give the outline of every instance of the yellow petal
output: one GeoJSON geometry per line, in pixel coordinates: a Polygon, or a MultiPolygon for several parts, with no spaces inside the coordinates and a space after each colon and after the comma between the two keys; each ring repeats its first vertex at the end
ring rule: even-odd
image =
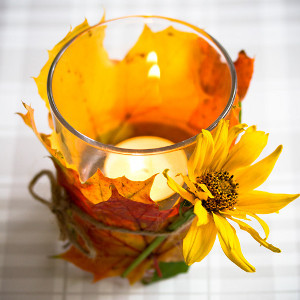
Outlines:
{"type": "Polygon", "coordinates": [[[222,119],[218,124],[216,128],[212,133],[212,134],[214,141],[214,150],[215,152],[214,157],[209,167],[210,171],[220,170],[223,165],[226,158],[227,158],[228,152],[229,147],[227,147],[228,132],[229,122],[222,119]]]}
{"type": "Polygon", "coordinates": [[[247,215],[251,216],[259,222],[266,236],[265,239],[267,239],[269,235],[269,227],[266,222],[256,215],[254,213],[242,211],[238,209],[234,210],[236,211],[222,211],[221,214],[222,215],[229,218],[232,216],[236,218],[245,220],[250,221],[252,220],[250,219],[249,219],[245,216],[247,215]]]}
{"type": "Polygon", "coordinates": [[[252,191],[247,193],[239,195],[238,201],[236,205],[237,208],[243,211],[250,212],[256,214],[267,214],[277,212],[299,196],[300,194],[277,194],[259,191],[252,191]]]}
{"type": "MultiPolygon", "coordinates": [[[[189,192],[193,193],[197,199],[198,198],[200,200],[205,200],[209,197],[212,196],[210,191],[206,192],[206,191],[204,192],[199,191],[195,185],[190,179],[188,176],[185,176],[181,174],[179,174],[183,179],[184,183],[187,185],[189,192]]],[[[192,203],[194,204],[193,201],[192,203]]],[[[207,190],[207,188],[205,189],[207,190]]]]}
{"type": "Polygon", "coordinates": [[[242,192],[249,191],[254,189],[261,185],[268,177],[272,171],[277,160],[282,150],[282,145],[279,145],[275,151],[268,156],[262,160],[253,165],[237,170],[233,174],[235,179],[239,184],[239,191],[242,192]]]}
{"type": "Polygon", "coordinates": [[[197,189],[193,182],[188,178],[190,177],[180,174],[180,177],[181,175],[183,179],[188,188],[189,188],[190,192],[192,192],[194,195],[197,191],[197,189]]]}
{"type": "Polygon", "coordinates": [[[239,241],[237,237],[235,229],[231,226],[225,218],[217,214],[213,214],[214,221],[218,231],[218,237],[222,248],[226,256],[233,262],[238,266],[245,271],[250,272],[255,272],[255,268],[245,259],[242,253],[239,241]]]}
{"type": "Polygon", "coordinates": [[[229,129],[227,143],[228,141],[228,150],[235,139],[236,139],[238,135],[244,131],[244,127],[245,128],[249,125],[245,124],[239,124],[229,129]]]}
{"type": "Polygon", "coordinates": [[[196,216],[186,236],[183,241],[183,252],[184,258],[188,266],[196,262],[200,262],[211,250],[215,241],[217,231],[214,223],[210,214],[208,214],[208,223],[204,225],[196,226],[198,221],[196,216]]]}
{"type": "Polygon", "coordinates": [[[214,153],[214,142],[212,136],[210,132],[206,130],[202,130],[202,133],[198,135],[197,139],[197,143],[195,149],[188,162],[188,170],[189,178],[194,182],[196,182],[196,178],[202,174],[210,163],[211,163],[214,153]]]}
{"type": "Polygon", "coordinates": [[[282,252],[281,251],[280,249],[276,247],[271,244],[267,243],[266,240],[261,238],[256,230],[255,230],[250,226],[246,223],[240,220],[235,219],[233,218],[229,218],[238,224],[240,228],[241,229],[248,232],[253,238],[263,246],[272,251],[278,253],[282,252]]]}
{"type": "Polygon", "coordinates": [[[176,183],[167,173],[169,170],[167,169],[163,171],[163,174],[167,180],[167,183],[170,188],[177,193],[180,194],[181,197],[193,203],[194,201],[194,196],[183,188],[183,187],[176,183]]]}
{"type": "Polygon", "coordinates": [[[229,152],[227,160],[223,166],[224,170],[231,171],[235,170],[235,169],[247,166],[254,162],[258,157],[266,145],[267,143],[268,135],[261,131],[256,131],[255,126],[250,126],[242,136],[239,142],[232,147],[229,152]]]}
{"type": "Polygon", "coordinates": [[[194,208],[194,213],[197,215],[198,219],[197,226],[199,226],[207,224],[209,220],[208,215],[208,213],[206,209],[202,206],[202,202],[198,200],[195,205],[194,208]]]}
{"type": "Polygon", "coordinates": [[[228,129],[229,125],[229,121],[227,121],[223,119],[221,119],[218,124],[216,128],[213,130],[212,135],[213,139],[215,143],[215,151],[218,151],[219,148],[223,146],[223,141],[224,139],[227,143],[228,129]]]}
{"type": "Polygon", "coordinates": [[[229,217],[233,216],[237,218],[246,220],[250,221],[251,220],[247,218],[247,213],[239,210],[224,210],[220,211],[220,214],[224,216],[225,217],[229,217]]]}
{"type": "Polygon", "coordinates": [[[260,224],[262,228],[263,229],[266,236],[265,239],[267,239],[269,235],[270,229],[269,231],[269,227],[266,222],[256,215],[254,213],[248,212],[248,216],[249,215],[256,219],[260,224]]]}
{"type": "Polygon", "coordinates": [[[208,197],[213,198],[214,198],[214,197],[205,184],[199,184],[199,188],[200,186],[201,188],[204,192],[205,193],[206,193],[208,197]]]}

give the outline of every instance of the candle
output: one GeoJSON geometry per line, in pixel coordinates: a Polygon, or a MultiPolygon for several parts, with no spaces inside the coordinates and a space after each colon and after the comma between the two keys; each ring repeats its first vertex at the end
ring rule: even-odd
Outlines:
{"type": "MultiPolygon", "coordinates": [[[[158,201],[168,198],[173,195],[174,191],[169,188],[166,180],[162,173],[165,169],[170,169],[169,175],[174,178],[177,183],[181,185],[183,184],[183,180],[181,176],[174,177],[179,173],[186,174],[187,172],[187,158],[183,149],[162,154],[146,155],[127,155],[110,153],[105,160],[104,168],[104,172],[107,177],[114,178],[124,176],[129,179],[135,181],[143,181],[155,174],[159,173],[155,178],[150,193],[151,200],[158,201]]],[[[131,149],[150,149],[163,147],[173,145],[171,141],[160,137],[148,136],[140,136],[125,140],[115,146],[117,147],[131,149]]]]}

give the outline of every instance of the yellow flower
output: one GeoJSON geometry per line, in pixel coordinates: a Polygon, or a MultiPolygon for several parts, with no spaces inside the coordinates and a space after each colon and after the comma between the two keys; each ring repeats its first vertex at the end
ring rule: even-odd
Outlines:
{"type": "Polygon", "coordinates": [[[258,243],[276,253],[281,251],[266,241],[269,233],[268,225],[255,214],[267,214],[277,212],[300,195],[298,194],[275,194],[254,190],[264,182],[271,172],[282,150],[281,145],[272,153],[264,159],[253,164],[267,144],[268,135],[261,131],[257,131],[255,125],[248,128],[246,124],[240,124],[229,129],[229,122],[221,120],[215,130],[211,133],[204,129],[198,137],[196,147],[188,162],[188,176],[182,176],[186,185],[186,189],[180,186],[167,174],[168,170],[163,171],[171,188],[194,206],[194,212],[196,216],[183,242],[183,252],[185,260],[188,265],[201,261],[211,250],[217,235],[222,248],[228,258],[245,271],[254,272],[255,268],[244,258],[235,229],[230,223],[235,223],[243,230],[249,233],[258,243]],[[266,235],[263,239],[257,231],[247,223],[251,218],[258,221],[262,227],[266,235]],[[239,141],[234,143],[235,139],[244,131],[239,141]]]}

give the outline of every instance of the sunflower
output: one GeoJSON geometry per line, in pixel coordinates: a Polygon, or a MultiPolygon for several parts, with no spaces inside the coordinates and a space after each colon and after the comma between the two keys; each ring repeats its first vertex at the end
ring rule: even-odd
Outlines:
{"type": "Polygon", "coordinates": [[[282,145],[278,146],[273,153],[258,162],[254,163],[266,145],[269,136],[262,131],[257,131],[255,126],[249,127],[245,124],[239,124],[229,129],[229,121],[221,120],[216,128],[212,133],[202,129],[202,133],[198,135],[195,149],[188,162],[188,176],[178,175],[183,177],[186,187],[179,186],[168,174],[168,169],[163,172],[168,181],[168,185],[183,198],[191,203],[194,207],[195,217],[183,241],[183,253],[185,260],[188,265],[201,261],[211,251],[217,235],[221,246],[226,256],[239,267],[248,272],[254,272],[255,268],[246,260],[242,253],[240,244],[235,229],[232,224],[236,224],[242,230],[247,232],[261,245],[274,252],[282,252],[266,241],[269,234],[268,225],[256,214],[267,214],[277,212],[300,195],[298,194],[276,194],[255,190],[259,186],[265,181],[271,172],[282,150],[282,145]],[[265,238],[261,237],[257,231],[248,224],[254,220],[258,221],[264,230],[265,238]],[[243,133],[237,143],[234,142],[242,132],[243,133]]]}

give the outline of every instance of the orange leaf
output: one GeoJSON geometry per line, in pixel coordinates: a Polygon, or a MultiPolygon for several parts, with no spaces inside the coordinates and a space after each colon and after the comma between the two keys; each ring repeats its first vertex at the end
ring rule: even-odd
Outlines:
{"type": "Polygon", "coordinates": [[[241,102],[244,98],[248,89],[252,76],[254,68],[254,60],[253,58],[249,58],[245,52],[246,51],[240,51],[238,57],[238,58],[234,64],[236,69],[237,74],[238,90],[238,94],[241,102]]]}
{"type": "MultiPolygon", "coordinates": [[[[113,256],[99,256],[95,259],[89,259],[73,246],[68,251],[60,255],[60,259],[61,258],[74,264],[81,269],[92,273],[94,277],[93,281],[95,282],[108,277],[119,276],[123,273],[133,260],[131,257],[126,257],[125,255],[113,256]]],[[[150,268],[152,264],[152,260],[147,259],[141,263],[128,277],[131,284],[133,284],[138,281],[142,279],[145,271],[150,268]]]]}
{"type": "MultiPolygon", "coordinates": [[[[78,216],[74,216],[74,219],[81,227],[91,240],[96,250],[97,255],[95,259],[90,259],[73,247],[63,254],[60,257],[73,263],[81,268],[94,274],[94,281],[107,277],[121,275],[125,270],[134,260],[149,244],[155,238],[153,237],[100,229],[96,229],[94,225],[82,220],[78,216]]],[[[107,201],[94,205],[86,200],[91,215],[100,222],[109,226],[116,226],[123,229],[138,231],[143,230],[155,233],[165,229],[170,223],[178,212],[177,208],[173,208],[165,211],[160,211],[158,205],[154,203],[148,204],[139,202],[125,198],[119,194],[116,188],[113,188],[111,198],[107,201]]],[[[177,245],[181,243],[182,235],[171,237],[164,242],[153,254],[159,261],[182,260],[181,248],[177,245]]],[[[152,264],[152,258],[148,257],[129,277],[132,282],[141,279],[145,270],[149,268],[152,264]]]]}
{"type": "Polygon", "coordinates": [[[48,135],[41,133],[38,132],[34,119],[34,109],[30,108],[32,107],[26,104],[24,102],[23,105],[27,111],[27,113],[26,114],[18,113],[17,114],[22,117],[22,118],[26,125],[30,127],[34,132],[35,134],[42,143],[49,153],[56,159],[57,163],[58,163],[64,166],[66,165],[63,157],[61,153],[54,148],[51,144],[50,140],[52,135],[48,135]]]}
{"type": "MultiPolygon", "coordinates": [[[[220,55],[205,41],[193,33],[182,32],[171,27],[154,33],[146,24],[144,29],[137,41],[122,60],[118,61],[109,58],[109,54],[103,44],[105,36],[105,26],[96,27],[79,36],[68,48],[58,62],[53,79],[53,93],[56,104],[63,117],[77,130],[89,137],[105,143],[116,143],[127,138],[138,135],[163,135],[170,140],[170,134],[175,142],[180,141],[173,132],[179,133],[181,140],[197,134],[202,128],[206,128],[218,117],[225,107],[229,97],[231,86],[231,82],[229,70],[225,63],[221,61],[220,55]],[[154,66],[158,71],[158,75],[148,75],[154,66]]],[[[239,63],[238,68],[238,76],[244,78],[243,73],[244,63],[239,63]]],[[[241,91],[245,91],[246,80],[241,91]]]]}
{"type": "MultiPolygon", "coordinates": [[[[49,109],[49,106],[47,94],[47,79],[50,67],[53,61],[56,56],[66,43],[67,43],[78,34],[88,28],[89,28],[89,25],[86,19],[85,19],[83,23],[77,26],[66,35],[52,50],[48,51],[48,60],[47,62],[42,69],[38,77],[34,79],[37,85],[38,89],[38,91],[41,97],[45,102],[48,109],[49,109]]],[[[104,15],[102,19],[101,21],[104,21],[104,15]]]]}
{"type": "Polygon", "coordinates": [[[144,181],[132,181],[126,178],[125,176],[115,179],[112,180],[112,184],[115,186],[119,193],[119,194],[128,199],[130,199],[134,201],[148,204],[152,204],[153,202],[150,198],[150,191],[154,180],[156,175],[153,176],[144,181]]]}
{"type": "Polygon", "coordinates": [[[241,109],[240,105],[245,96],[249,86],[252,76],[254,68],[254,59],[250,58],[246,55],[245,51],[240,51],[238,58],[234,63],[236,69],[237,77],[237,94],[232,108],[226,119],[230,120],[230,127],[235,126],[233,125],[239,124],[239,116],[241,109]]]}

